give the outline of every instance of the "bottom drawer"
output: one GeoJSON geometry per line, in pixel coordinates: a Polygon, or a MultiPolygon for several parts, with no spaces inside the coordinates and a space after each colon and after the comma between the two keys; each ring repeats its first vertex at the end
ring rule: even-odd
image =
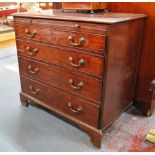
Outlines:
{"type": "Polygon", "coordinates": [[[21,84],[22,92],[42,102],[50,107],[66,114],[67,115],[92,126],[98,128],[99,116],[99,107],[83,100],[68,94],[68,93],[63,92],[36,81],[31,79],[24,76],[21,76],[21,84]]]}

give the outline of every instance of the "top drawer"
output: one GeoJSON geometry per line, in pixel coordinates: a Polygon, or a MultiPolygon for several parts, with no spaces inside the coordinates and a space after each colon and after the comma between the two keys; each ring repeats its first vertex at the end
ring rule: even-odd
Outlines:
{"type": "Polygon", "coordinates": [[[105,40],[106,36],[104,34],[100,34],[82,33],[69,31],[59,30],[54,30],[50,28],[37,27],[22,25],[16,25],[15,28],[17,37],[22,38],[39,41],[44,42],[46,42],[58,45],[67,46],[75,48],[82,49],[90,51],[99,52],[101,53],[105,51],[105,40]]]}
{"type": "Polygon", "coordinates": [[[72,31],[85,32],[98,33],[102,33],[107,31],[108,27],[108,25],[100,24],[91,23],[81,22],[66,21],[60,20],[53,20],[45,19],[29,18],[25,18],[15,17],[15,24],[18,25],[36,26],[43,27],[55,29],[60,29],[72,31]]]}

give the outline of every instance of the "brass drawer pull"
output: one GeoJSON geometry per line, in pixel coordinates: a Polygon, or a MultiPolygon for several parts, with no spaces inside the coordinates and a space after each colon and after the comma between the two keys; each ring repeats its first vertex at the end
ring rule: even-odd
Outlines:
{"type": "Polygon", "coordinates": [[[70,35],[68,38],[68,39],[70,42],[72,46],[80,46],[86,41],[85,38],[81,37],[83,38],[80,38],[78,43],[75,43],[74,38],[74,37],[70,35]]]}
{"type": "Polygon", "coordinates": [[[84,59],[82,57],[79,61],[78,64],[76,64],[73,62],[73,58],[71,57],[67,58],[69,59],[71,65],[75,67],[80,67],[80,66],[85,64],[86,63],[84,59]]]}
{"type": "Polygon", "coordinates": [[[71,102],[69,102],[68,105],[69,109],[74,113],[78,113],[82,111],[82,107],[78,107],[77,109],[73,109],[71,102]]]}
{"type": "Polygon", "coordinates": [[[74,85],[74,83],[73,78],[72,80],[70,77],[69,82],[71,85],[71,87],[78,90],[84,87],[84,83],[83,82],[79,82],[77,86],[74,85]]]}
{"type": "Polygon", "coordinates": [[[34,56],[38,53],[38,49],[34,48],[36,49],[33,49],[28,46],[27,48],[26,46],[26,50],[27,50],[29,55],[34,56]]]}
{"type": "Polygon", "coordinates": [[[35,90],[32,86],[31,84],[29,87],[29,91],[30,90],[32,94],[37,95],[37,93],[41,90],[37,89],[35,90]]]}
{"type": "Polygon", "coordinates": [[[34,68],[30,65],[28,67],[30,73],[35,74],[39,71],[39,68],[32,69],[34,68]]]}
{"type": "Polygon", "coordinates": [[[33,38],[37,33],[35,30],[30,34],[29,30],[27,29],[25,29],[26,36],[30,38],[33,38]]]}

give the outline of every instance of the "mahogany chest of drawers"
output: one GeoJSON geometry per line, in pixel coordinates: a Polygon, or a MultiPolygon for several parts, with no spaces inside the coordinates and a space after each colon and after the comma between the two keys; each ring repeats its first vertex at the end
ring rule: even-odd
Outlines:
{"type": "Polygon", "coordinates": [[[20,95],[23,105],[28,105],[31,101],[49,109],[56,113],[73,122],[90,135],[92,143],[97,147],[101,147],[101,139],[103,134],[103,130],[108,126],[131,104],[134,99],[138,63],[140,52],[140,48],[144,24],[146,15],[138,14],[101,13],[92,14],[61,13],[59,10],[47,15],[36,14],[34,15],[26,13],[20,14],[14,14],[16,38],[17,49],[18,53],[19,67],[21,82],[21,90],[20,95]]]}

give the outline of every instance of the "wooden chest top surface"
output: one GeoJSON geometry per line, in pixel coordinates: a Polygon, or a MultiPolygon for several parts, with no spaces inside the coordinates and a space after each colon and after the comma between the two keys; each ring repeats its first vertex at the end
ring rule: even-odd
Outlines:
{"type": "Polygon", "coordinates": [[[64,20],[77,21],[81,21],[90,22],[99,23],[112,24],[121,22],[125,21],[136,20],[134,19],[144,18],[148,16],[144,14],[126,13],[119,13],[105,12],[92,14],[69,12],[63,12],[62,14],[61,10],[51,10],[51,12],[47,11],[49,12],[46,14],[37,13],[33,14],[25,12],[23,13],[17,13],[13,14],[13,16],[18,17],[28,17],[35,18],[52,19],[64,20]]]}

